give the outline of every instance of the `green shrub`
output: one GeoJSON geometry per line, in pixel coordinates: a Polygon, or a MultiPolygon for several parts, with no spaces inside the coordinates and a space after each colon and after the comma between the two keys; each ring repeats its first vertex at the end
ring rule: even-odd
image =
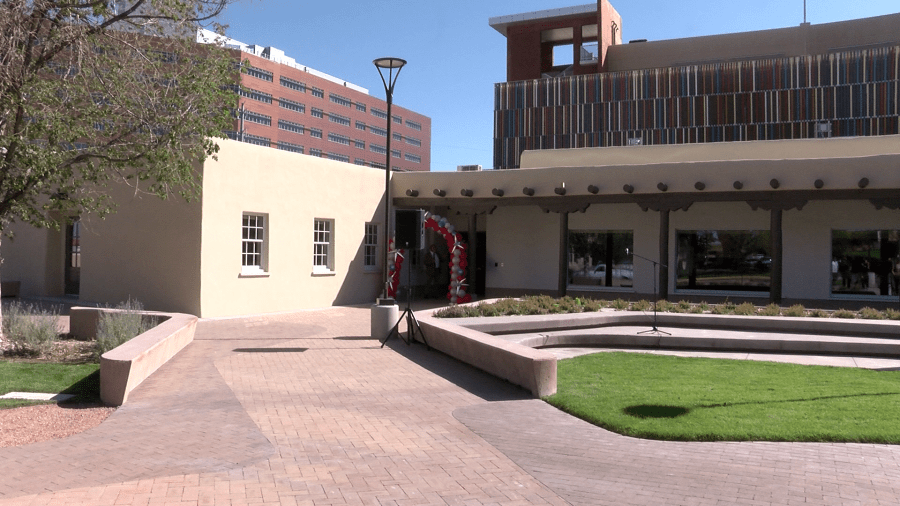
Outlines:
{"type": "Polygon", "coordinates": [[[867,307],[863,307],[859,312],[859,316],[864,319],[868,319],[881,320],[886,318],[885,314],[878,310],[873,308],[867,307]]]}
{"type": "Polygon", "coordinates": [[[58,327],[60,318],[58,312],[51,310],[43,310],[36,306],[15,301],[6,306],[3,310],[2,326],[5,337],[12,345],[10,352],[15,355],[27,355],[32,356],[44,353],[50,350],[55,343],[58,336],[58,327]]]}
{"type": "Polygon", "coordinates": [[[704,301],[702,301],[694,307],[691,312],[694,313],[706,313],[706,312],[710,311],[710,307],[708,303],[704,301]]]}
{"type": "Polygon", "coordinates": [[[843,309],[839,309],[832,313],[832,317],[836,318],[849,319],[855,319],[857,315],[855,312],[843,309]]]}
{"type": "Polygon", "coordinates": [[[796,304],[784,309],[782,313],[784,316],[793,317],[801,317],[806,316],[806,310],[804,306],[800,304],[796,304]]]}
{"type": "Polygon", "coordinates": [[[652,309],[652,306],[650,302],[646,300],[641,300],[635,302],[631,304],[631,310],[636,311],[648,311],[652,309]]]}
{"type": "Polygon", "coordinates": [[[608,304],[605,300],[585,299],[583,300],[584,308],[584,312],[595,312],[600,310],[608,305],[608,304]]]}
{"type": "Polygon", "coordinates": [[[735,308],[734,304],[729,304],[725,304],[717,305],[712,306],[711,310],[712,314],[723,315],[729,315],[734,313],[735,308]]]}
{"type": "Polygon", "coordinates": [[[619,298],[611,301],[609,307],[618,310],[625,310],[629,308],[629,303],[623,299],[619,298]]]}
{"type": "Polygon", "coordinates": [[[129,299],[115,307],[116,311],[101,311],[98,322],[95,355],[98,359],[103,354],[117,347],[140,334],[156,326],[156,318],[142,315],[143,307],[139,301],[129,299]]]}
{"type": "Polygon", "coordinates": [[[808,316],[818,318],[827,318],[831,316],[829,312],[821,309],[816,309],[809,311],[808,316]]]}
{"type": "Polygon", "coordinates": [[[658,300],[656,303],[656,310],[659,312],[674,312],[675,305],[666,300],[658,300]]]}
{"type": "Polygon", "coordinates": [[[781,308],[777,304],[771,303],[766,306],[761,310],[759,312],[760,315],[767,316],[779,316],[781,313],[781,308]]]}
{"type": "Polygon", "coordinates": [[[896,310],[892,308],[889,308],[885,310],[885,314],[888,319],[893,320],[900,320],[900,311],[896,310]]]}
{"type": "Polygon", "coordinates": [[[755,305],[749,302],[745,302],[735,306],[733,313],[736,315],[746,316],[757,315],[757,309],[755,305]]]}
{"type": "Polygon", "coordinates": [[[681,300],[672,308],[673,312],[681,313],[685,313],[692,312],[694,305],[687,301],[681,300]]]}

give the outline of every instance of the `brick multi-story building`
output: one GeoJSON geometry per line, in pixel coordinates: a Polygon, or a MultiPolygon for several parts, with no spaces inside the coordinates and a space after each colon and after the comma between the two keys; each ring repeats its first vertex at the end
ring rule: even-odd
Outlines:
{"type": "MultiPolygon", "coordinates": [[[[387,105],[385,101],[374,97],[364,88],[300,64],[277,48],[246,44],[227,38],[224,45],[234,50],[235,59],[241,61],[240,88],[234,87],[241,96],[233,131],[227,132],[229,137],[249,143],[376,168],[383,168],[387,150],[387,105]]],[[[428,117],[392,104],[392,171],[430,171],[431,121],[428,117]]],[[[198,41],[214,40],[214,33],[200,31],[198,41]]]]}

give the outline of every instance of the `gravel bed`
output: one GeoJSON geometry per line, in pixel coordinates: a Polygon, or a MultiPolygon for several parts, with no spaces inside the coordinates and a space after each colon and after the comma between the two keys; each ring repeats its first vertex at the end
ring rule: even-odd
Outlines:
{"type": "Polygon", "coordinates": [[[0,410],[0,447],[17,446],[66,437],[79,433],[97,426],[113,412],[116,408],[93,405],[71,405],[42,404],[10,409],[0,410]]]}

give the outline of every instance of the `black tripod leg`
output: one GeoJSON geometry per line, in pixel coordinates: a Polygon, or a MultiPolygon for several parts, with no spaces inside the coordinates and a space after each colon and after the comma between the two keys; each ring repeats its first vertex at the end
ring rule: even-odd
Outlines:
{"type": "Polygon", "coordinates": [[[403,319],[403,313],[394,325],[385,338],[381,342],[381,348],[383,348],[388,340],[392,337],[396,332],[399,338],[399,326],[403,319]]]}
{"type": "Polygon", "coordinates": [[[414,326],[408,323],[410,330],[408,334],[411,340],[415,334],[412,330],[414,328],[422,338],[422,342],[426,345],[426,349],[430,351],[430,345],[428,344],[423,331],[420,325],[413,312],[409,310],[409,316],[414,326]]]}

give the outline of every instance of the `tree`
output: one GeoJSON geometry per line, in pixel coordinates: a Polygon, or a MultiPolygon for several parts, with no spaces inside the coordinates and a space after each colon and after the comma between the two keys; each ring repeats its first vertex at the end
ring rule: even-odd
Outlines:
{"type": "Polygon", "coordinates": [[[8,224],[18,220],[39,227],[56,227],[67,217],[91,213],[103,216],[115,208],[104,189],[111,184],[127,183],[135,190],[165,198],[177,193],[188,199],[199,196],[200,184],[196,165],[219,150],[214,139],[230,128],[237,69],[225,48],[195,43],[196,29],[211,22],[223,10],[228,0],[1,0],[0,5],[0,232],[9,235],[8,224]]]}

